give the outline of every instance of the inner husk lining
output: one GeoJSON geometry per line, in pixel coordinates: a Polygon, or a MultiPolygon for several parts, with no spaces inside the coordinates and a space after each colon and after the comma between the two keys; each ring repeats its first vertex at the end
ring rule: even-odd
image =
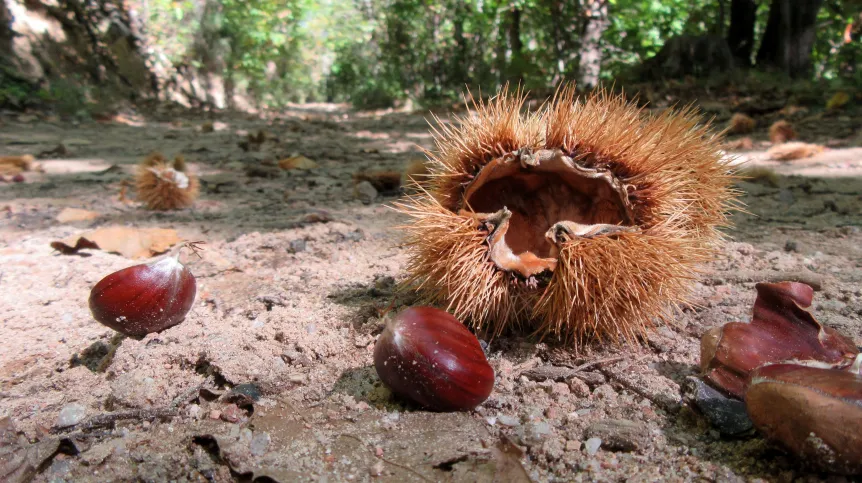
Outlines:
{"type": "Polygon", "coordinates": [[[634,228],[626,186],[608,171],[583,167],[559,150],[541,150],[533,152],[516,152],[496,159],[485,165],[465,190],[462,211],[479,219],[489,231],[490,258],[499,268],[529,278],[544,271],[553,271],[556,265],[559,244],[566,239],[611,234],[621,231],[629,231],[634,228]]]}

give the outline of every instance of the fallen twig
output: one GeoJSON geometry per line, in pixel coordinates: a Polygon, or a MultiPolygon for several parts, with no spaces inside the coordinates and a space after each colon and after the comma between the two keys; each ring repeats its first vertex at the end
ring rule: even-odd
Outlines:
{"type": "Polygon", "coordinates": [[[97,415],[87,418],[81,422],[73,425],[61,427],[56,426],[51,428],[51,433],[56,434],[73,430],[85,431],[98,428],[112,427],[117,421],[128,420],[138,420],[167,419],[178,415],[178,410],[173,408],[157,408],[153,409],[148,409],[125,411],[121,411],[97,415]]]}

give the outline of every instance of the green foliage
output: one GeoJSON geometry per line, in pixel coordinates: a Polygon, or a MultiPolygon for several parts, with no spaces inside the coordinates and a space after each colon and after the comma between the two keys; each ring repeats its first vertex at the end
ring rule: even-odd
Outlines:
{"type": "MultiPolygon", "coordinates": [[[[148,0],[150,37],[164,61],[217,71],[239,93],[245,94],[263,106],[277,106],[286,102],[313,100],[348,101],[358,107],[376,108],[395,105],[408,99],[425,105],[456,100],[467,86],[474,91],[492,92],[502,82],[514,82],[532,90],[547,91],[562,80],[578,76],[581,40],[594,0],[148,0]]],[[[730,0],[608,0],[608,24],[602,35],[602,78],[611,82],[657,53],[669,38],[680,35],[726,34],[730,17],[730,0]]],[[[838,83],[860,82],[861,43],[841,43],[842,30],[860,9],[848,0],[829,1],[821,11],[813,57],[816,78],[838,83]]],[[[758,39],[766,24],[770,0],[760,0],[756,28],[758,39]]]]}

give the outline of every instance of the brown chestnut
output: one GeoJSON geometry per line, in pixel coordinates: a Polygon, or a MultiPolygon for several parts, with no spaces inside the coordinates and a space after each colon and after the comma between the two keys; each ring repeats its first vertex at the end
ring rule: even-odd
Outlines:
{"type": "Polygon", "coordinates": [[[846,474],[862,474],[862,375],[846,370],[803,366],[795,364],[775,364],[764,366],[754,371],[745,398],[749,414],[756,427],[770,438],[780,442],[796,454],[827,471],[846,474]]]}
{"type": "Polygon", "coordinates": [[[752,321],[748,323],[729,323],[719,328],[712,329],[703,336],[701,344],[701,365],[706,381],[729,394],[741,399],[745,392],[750,371],[765,364],[789,361],[819,361],[830,367],[841,368],[849,366],[859,352],[853,343],[833,329],[822,325],[805,308],[809,307],[813,298],[813,289],[805,284],[794,282],[760,283],[755,286],[758,294],[754,306],[752,321]]]}
{"type": "Polygon", "coordinates": [[[193,304],[196,293],[196,281],[191,272],[179,260],[179,251],[174,255],[169,255],[150,263],[132,266],[110,274],[97,283],[92,289],[89,300],[89,306],[96,321],[126,335],[137,337],[164,330],[183,321],[193,304]]]}
{"type": "Polygon", "coordinates": [[[426,408],[437,411],[449,411],[470,410],[486,400],[493,388],[494,374],[476,337],[448,312],[430,307],[413,307],[403,311],[390,321],[376,343],[374,353],[375,368],[380,378],[393,392],[426,408]]]}

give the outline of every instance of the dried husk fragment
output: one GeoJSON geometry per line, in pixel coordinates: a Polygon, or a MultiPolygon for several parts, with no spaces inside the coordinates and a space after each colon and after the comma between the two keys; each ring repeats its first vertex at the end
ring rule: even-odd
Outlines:
{"type": "MultiPolygon", "coordinates": [[[[826,471],[845,474],[862,474],[862,377],[857,366],[850,370],[843,370],[788,364],[775,364],[762,367],[752,373],[750,386],[745,396],[748,412],[756,427],[768,437],[780,442],[793,452],[813,464],[826,471]]],[[[861,355],[856,361],[862,361],[861,355]]]]}
{"type": "Polygon", "coordinates": [[[740,399],[745,395],[751,371],[766,364],[783,362],[808,364],[813,360],[825,367],[843,369],[852,365],[859,352],[854,343],[833,329],[822,325],[805,309],[811,305],[814,290],[806,284],[796,282],[760,283],[755,286],[758,294],[754,306],[753,317],[751,323],[730,323],[710,331],[701,340],[701,368],[708,383],[740,399]]]}

